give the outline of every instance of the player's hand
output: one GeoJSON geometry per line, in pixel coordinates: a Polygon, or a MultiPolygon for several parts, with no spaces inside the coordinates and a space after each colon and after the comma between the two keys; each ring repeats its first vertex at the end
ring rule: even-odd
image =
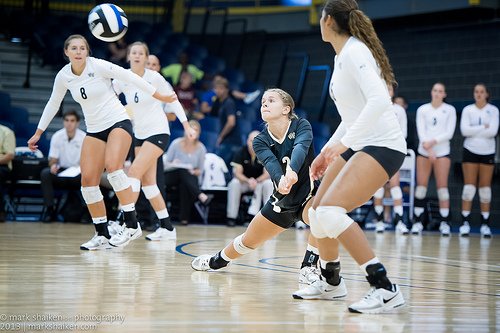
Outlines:
{"type": "Polygon", "coordinates": [[[433,140],[423,142],[423,147],[424,149],[429,151],[437,142],[437,141],[433,139],[433,140]]]}
{"type": "Polygon", "coordinates": [[[348,148],[345,146],[340,142],[335,142],[331,144],[326,146],[322,149],[322,153],[328,165],[333,162],[336,158],[346,151],[348,148]]]}
{"type": "Polygon", "coordinates": [[[40,139],[41,135],[40,135],[36,133],[27,141],[28,146],[31,151],[35,151],[38,149],[38,145],[37,144],[40,139]]]}
{"type": "Polygon", "coordinates": [[[247,183],[253,192],[254,189],[255,190],[256,187],[258,183],[256,179],[252,177],[248,179],[247,183]]]}
{"type": "Polygon", "coordinates": [[[59,168],[58,164],[54,163],[50,168],[50,172],[55,175],[56,175],[59,169],[59,168]]]}
{"type": "Polygon", "coordinates": [[[290,191],[292,186],[288,184],[287,180],[286,180],[285,176],[282,176],[278,185],[278,189],[277,190],[280,194],[285,195],[287,195],[290,191]]]}
{"type": "Polygon", "coordinates": [[[434,161],[437,159],[435,152],[431,149],[426,150],[428,151],[428,156],[429,160],[433,162],[434,161]]]}
{"type": "Polygon", "coordinates": [[[313,161],[310,168],[310,173],[311,177],[315,180],[319,180],[324,174],[328,166],[328,164],[323,153],[320,153],[313,161]]]}
{"type": "Polygon", "coordinates": [[[185,132],[188,138],[192,139],[196,139],[197,135],[197,131],[196,130],[189,126],[189,128],[185,129],[185,132]]]}
{"type": "Polygon", "coordinates": [[[157,92],[156,91],[153,95],[153,97],[165,103],[171,103],[178,100],[177,95],[174,93],[170,95],[164,95],[157,92]]]}
{"type": "Polygon", "coordinates": [[[288,168],[285,175],[285,180],[286,178],[287,183],[290,187],[290,188],[298,181],[298,177],[297,173],[290,168],[288,168]]]}

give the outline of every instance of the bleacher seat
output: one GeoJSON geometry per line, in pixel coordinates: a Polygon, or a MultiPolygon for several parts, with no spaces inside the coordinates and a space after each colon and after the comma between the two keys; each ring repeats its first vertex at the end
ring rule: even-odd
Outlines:
{"type": "Polygon", "coordinates": [[[225,60],[221,58],[214,56],[209,56],[203,60],[202,70],[206,73],[204,75],[213,76],[222,72],[225,70],[226,66],[225,60]]]}
{"type": "Polygon", "coordinates": [[[221,131],[220,122],[218,118],[216,117],[211,116],[207,116],[199,121],[200,125],[201,125],[202,133],[206,131],[218,133],[221,131]]]}
{"type": "Polygon", "coordinates": [[[318,136],[314,136],[313,139],[313,144],[314,150],[316,157],[321,151],[321,150],[326,143],[328,142],[329,138],[318,136]]]}
{"type": "Polygon", "coordinates": [[[11,101],[10,94],[6,93],[7,92],[0,91],[0,120],[4,120],[11,121],[10,115],[11,101]]]}
{"type": "Polygon", "coordinates": [[[314,136],[325,137],[330,137],[332,133],[328,124],[321,122],[311,122],[312,129],[313,133],[314,136]]]}
{"type": "Polygon", "coordinates": [[[243,142],[246,142],[246,139],[248,135],[252,130],[252,122],[248,120],[239,118],[237,121],[237,126],[239,127],[240,131],[240,133],[244,139],[243,138],[243,142]]]}
{"type": "Polygon", "coordinates": [[[202,131],[200,135],[200,141],[204,144],[206,148],[208,153],[214,153],[216,149],[216,144],[218,137],[218,133],[207,131],[202,130],[202,131]]]}
{"type": "Polygon", "coordinates": [[[307,113],[304,109],[300,108],[295,108],[294,111],[296,115],[300,118],[308,119],[307,118],[307,113]]]}

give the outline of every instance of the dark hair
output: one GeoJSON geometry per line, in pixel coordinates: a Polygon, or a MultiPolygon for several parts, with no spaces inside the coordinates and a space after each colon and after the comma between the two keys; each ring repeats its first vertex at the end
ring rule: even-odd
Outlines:
{"type": "Polygon", "coordinates": [[[80,122],[80,116],[76,110],[72,109],[64,111],[62,116],[64,120],[67,116],[74,116],[78,122],[79,120],[80,122]]]}
{"type": "Polygon", "coordinates": [[[383,79],[389,84],[395,84],[396,82],[394,74],[385,50],[374,29],[371,21],[359,8],[356,0],[327,0],[323,10],[334,19],[337,24],[339,31],[336,33],[343,33],[354,36],[365,44],[370,50],[380,68],[383,79]]]}
{"type": "Polygon", "coordinates": [[[489,102],[491,98],[491,94],[489,89],[488,88],[484,83],[481,82],[474,85],[474,91],[477,86],[483,86],[487,94],[486,101],[489,102]]]}

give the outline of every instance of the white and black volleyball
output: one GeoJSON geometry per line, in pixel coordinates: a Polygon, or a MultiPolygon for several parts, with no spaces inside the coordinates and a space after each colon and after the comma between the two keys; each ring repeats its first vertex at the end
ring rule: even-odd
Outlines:
{"type": "Polygon", "coordinates": [[[89,12],[88,21],[89,29],[94,36],[99,39],[106,42],[113,42],[122,38],[128,30],[128,20],[124,11],[119,7],[113,4],[107,4],[102,4],[95,7],[89,12]]]}

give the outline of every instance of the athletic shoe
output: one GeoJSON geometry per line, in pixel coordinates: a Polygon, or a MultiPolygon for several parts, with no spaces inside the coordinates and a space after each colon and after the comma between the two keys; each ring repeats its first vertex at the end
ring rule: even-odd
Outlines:
{"type": "Polygon", "coordinates": [[[359,301],[349,306],[349,312],[360,313],[375,314],[379,313],[388,312],[393,310],[404,305],[405,303],[403,296],[398,286],[394,284],[393,287],[393,291],[390,291],[383,288],[376,288],[372,287],[368,293],[359,301]]]}
{"type": "Polygon", "coordinates": [[[296,229],[305,229],[307,228],[307,224],[306,224],[302,221],[297,221],[295,224],[296,229]]]}
{"type": "Polygon", "coordinates": [[[175,228],[171,231],[165,228],[160,227],[154,232],[145,237],[148,240],[152,241],[169,240],[176,240],[176,230],[175,228]]]}
{"type": "Polygon", "coordinates": [[[459,231],[459,235],[463,237],[468,237],[470,232],[470,226],[468,222],[465,222],[460,226],[459,231]]]}
{"type": "Polygon", "coordinates": [[[486,224],[482,224],[480,228],[480,232],[482,237],[487,238],[491,238],[492,236],[491,230],[489,226],[486,224]]]}
{"type": "Polygon", "coordinates": [[[113,236],[119,233],[122,229],[122,227],[118,221],[109,221],[108,224],[108,231],[110,236],[113,236]]]}
{"type": "Polygon", "coordinates": [[[104,236],[100,236],[96,232],[95,235],[88,241],[82,244],[80,247],[81,250],[97,250],[108,249],[112,248],[110,244],[108,239],[104,236]]]}
{"type": "Polygon", "coordinates": [[[405,225],[403,221],[399,221],[396,225],[395,229],[397,233],[404,235],[408,235],[409,234],[409,230],[406,225],[405,225]]]}
{"type": "Polygon", "coordinates": [[[211,270],[209,263],[212,256],[207,254],[205,254],[197,257],[191,262],[191,266],[194,270],[199,271],[206,271],[211,270]]]}
{"type": "Polygon", "coordinates": [[[109,242],[112,246],[117,247],[123,247],[127,245],[131,240],[135,240],[136,239],[142,235],[142,230],[140,224],[141,223],[137,223],[137,228],[127,228],[126,225],[123,225],[121,230],[116,235],[112,236],[109,242]]]}
{"type": "Polygon", "coordinates": [[[385,223],[382,221],[378,221],[377,223],[376,221],[375,229],[376,233],[383,233],[385,230],[385,223]]]}
{"type": "Polygon", "coordinates": [[[261,91],[259,90],[255,90],[257,91],[251,92],[246,94],[246,96],[243,100],[245,104],[249,104],[256,100],[256,99],[261,93],[261,91]]]}
{"type": "Polygon", "coordinates": [[[319,279],[313,282],[308,286],[293,293],[292,297],[295,299],[304,299],[308,300],[315,299],[319,299],[332,300],[345,297],[347,295],[347,291],[344,280],[341,276],[339,285],[335,286],[329,284],[325,281],[319,279]]]}
{"type": "Polygon", "coordinates": [[[411,232],[414,235],[421,235],[424,228],[421,222],[416,222],[412,225],[411,232]]]}
{"type": "Polygon", "coordinates": [[[317,267],[311,266],[306,266],[302,268],[301,268],[299,272],[299,289],[305,288],[306,287],[310,285],[315,281],[319,279],[320,279],[321,271],[317,267]]]}
{"type": "Polygon", "coordinates": [[[440,231],[442,236],[446,237],[450,236],[450,232],[451,230],[450,226],[447,222],[443,221],[442,220],[440,224],[439,231],[440,231]]]}

